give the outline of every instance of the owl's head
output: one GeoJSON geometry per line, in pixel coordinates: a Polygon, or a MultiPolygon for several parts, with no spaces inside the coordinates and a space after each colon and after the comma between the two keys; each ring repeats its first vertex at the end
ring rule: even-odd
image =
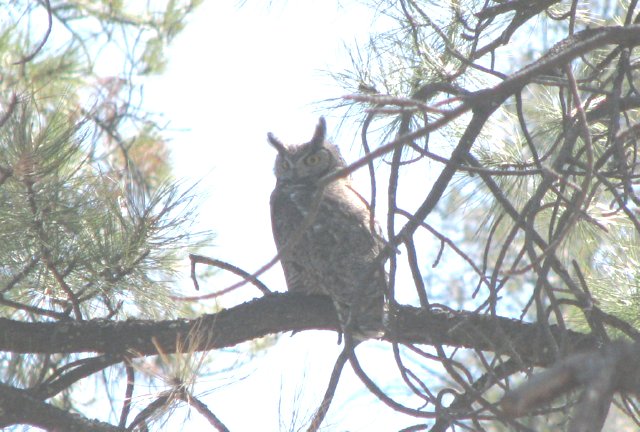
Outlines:
{"type": "Polygon", "coordinates": [[[309,183],[328,174],[332,173],[346,166],[345,162],[336,146],[326,140],[326,122],[321,116],[313,136],[309,142],[298,145],[288,145],[283,143],[272,134],[268,133],[268,141],[278,152],[274,170],[277,180],[290,183],[309,183]]]}

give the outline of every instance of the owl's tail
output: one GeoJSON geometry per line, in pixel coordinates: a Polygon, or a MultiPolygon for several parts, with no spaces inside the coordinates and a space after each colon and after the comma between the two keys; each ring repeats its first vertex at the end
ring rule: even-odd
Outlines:
{"type": "Polygon", "coordinates": [[[385,306],[383,293],[378,293],[374,296],[367,296],[365,292],[364,295],[347,304],[333,300],[344,333],[352,336],[355,341],[361,341],[369,339],[377,339],[382,337],[385,332],[385,306]]]}

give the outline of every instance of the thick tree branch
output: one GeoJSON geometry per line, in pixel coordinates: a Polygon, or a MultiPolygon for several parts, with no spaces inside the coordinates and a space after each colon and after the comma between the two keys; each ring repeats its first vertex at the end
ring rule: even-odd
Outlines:
{"type": "Polygon", "coordinates": [[[26,424],[51,431],[85,432],[124,432],[124,429],[113,426],[107,423],[87,419],[81,416],[53,406],[34,397],[27,391],[0,384],[0,427],[16,424],[26,424]]]}
{"type": "MultiPolygon", "coordinates": [[[[64,353],[93,352],[138,355],[154,355],[159,347],[166,353],[176,352],[176,347],[188,347],[192,350],[212,350],[231,346],[274,333],[315,329],[339,331],[339,327],[331,301],[324,297],[288,293],[269,295],[214,314],[206,315],[194,320],[174,320],[157,322],[145,320],[110,321],[96,320],[83,322],[29,323],[0,319],[0,350],[21,353],[64,353]]],[[[548,350],[550,341],[543,326],[506,318],[434,309],[429,310],[400,305],[391,318],[384,340],[410,344],[439,344],[494,352],[519,358],[528,365],[547,365],[553,362],[548,350]]],[[[576,332],[565,331],[561,340],[561,330],[551,325],[551,333],[558,343],[566,340],[565,355],[596,347],[596,338],[576,332]]]]}
{"type": "Polygon", "coordinates": [[[625,27],[619,26],[610,26],[593,29],[587,29],[569,36],[555,45],[540,58],[512,74],[506,79],[493,87],[476,91],[465,98],[470,102],[496,107],[529,83],[537,76],[547,73],[555,68],[561,68],[575,58],[585,54],[597,48],[610,44],[615,44],[627,46],[634,46],[640,44],[640,24],[636,24],[625,27]]]}

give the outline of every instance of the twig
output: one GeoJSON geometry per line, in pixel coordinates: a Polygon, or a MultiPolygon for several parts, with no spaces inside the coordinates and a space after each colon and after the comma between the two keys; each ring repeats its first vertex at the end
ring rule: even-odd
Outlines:
{"type": "Polygon", "coordinates": [[[347,337],[345,340],[345,345],[337,359],[330,377],[329,383],[325,392],[323,399],[314,416],[307,431],[308,432],[317,432],[329,409],[338,384],[341,373],[345,364],[349,357],[349,352],[352,348],[346,343],[347,337]]]}
{"type": "Polygon", "coordinates": [[[15,93],[13,93],[9,102],[9,105],[7,109],[0,118],[0,128],[3,127],[8,120],[11,116],[17,105],[18,99],[15,93]]]}
{"type": "Polygon", "coordinates": [[[192,406],[204,417],[208,420],[210,424],[214,427],[220,432],[231,432],[222,421],[210,410],[206,404],[197,398],[187,391],[183,390],[177,394],[178,399],[182,400],[192,406]]]}
{"type": "MultiPolygon", "coordinates": [[[[260,281],[253,275],[232,264],[219,260],[200,255],[190,254],[189,256],[191,263],[191,277],[194,283],[195,289],[199,291],[199,286],[195,272],[195,268],[197,263],[218,267],[228,271],[241,277],[258,288],[265,296],[273,292],[270,289],[260,281]]],[[[215,293],[218,297],[230,291],[228,290],[223,290],[215,293]]]]}
{"type": "Polygon", "coordinates": [[[96,357],[87,359],[83,359],[77,362],[73,362],[69,367],[64,369],[71,369],[66,373],[53,380],[50,379],[41,385],[29,390],[32,396],[45,400],[52,397],[79,381],[87,377],[119,362],[123,359],[117,355],[106,354],[96,357]]]}
{"type": "MultiPolygon", "coordinates": [[[[437,414],[433,412],[423,411],[418,410],[407,407],[397,402],[390,397],[374,383],[362,369],[353,349],[348,352],[350,362],[356,375],[367,388],[374,395],[385,404],[394,410],[414,417],[425,418],[437,418],[437,414]]],[[[349,335],[345,335],[348,341],[349,335]]]]}
{"type": "Polygon", "coordinates": [[[49,0],[43,0],[45,4],[47,10],[48,22],[48,26],[44,36],[42,40],[38,45],[34,51],[30,54],[24,57],[18,61],[13,63],[15,65],[24,64],[32,60],[42,49],[46,43],[50,35],[52,28],[52,13],[51,6],[49,0]]]}
{"type": "Polygon", "coordinates": [[[126,426],[127,419],[130,412],[133,393],[134,389],[135,381],[135,372],[131,363],[129,359],[124,360],[126,364],[125,371],[126,369],[127,383],[125,393],[125,397],[123,402],[123,406],[121,412],[118,426],[122,428],[126,426]]]}

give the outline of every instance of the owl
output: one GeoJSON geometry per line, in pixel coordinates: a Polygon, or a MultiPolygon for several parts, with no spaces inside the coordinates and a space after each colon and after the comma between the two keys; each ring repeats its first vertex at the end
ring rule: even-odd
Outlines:
{"type": "Polygon", "coordinates": [[[324,179],[347,165],[338,148],[325,138],[326,126],[325,120],[321,117],[311,141],[300,145],[285,144],[269,133],[268,141],[278,152],[274,170],[277,181],[270,200],[273,233],[289,291],[310,294],[321,294],[329,296],[333,301],[343,332],[358,340],[380,337],[383,333],[383,319],[387,278],[383,264],[378,256],[385,244],[371,220],[368,204],[353,188],[349,178],[339,178],[328,183],[324,179]]]}

